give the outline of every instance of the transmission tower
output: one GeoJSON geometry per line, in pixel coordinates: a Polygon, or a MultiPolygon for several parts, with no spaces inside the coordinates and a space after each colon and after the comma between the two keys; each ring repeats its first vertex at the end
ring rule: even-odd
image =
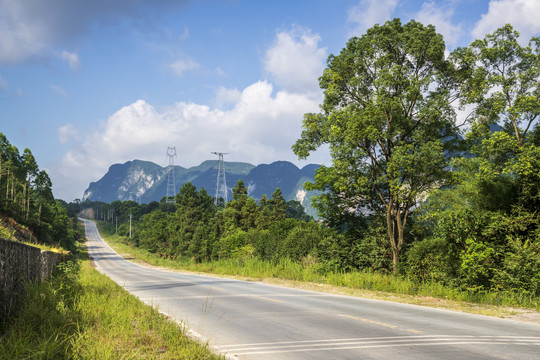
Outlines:
{"type": "Polygon", "coordinates": [[[212,154],[218,155],[218,165],[217,178],[215,196],[214,203],[217,207],[220,196],[223,199],[225,204],[228,202],[227,195],[228,191],[227,189],[224,163],[223,156],[228,153],[212,152],[212,154]]]}
{"type": "Polygon", "coordinates": [[[174,203],[175,201],[176,190],[175,179],[174,163],[174,159],[177,155],[175,147],[169,146],[167,150],[167,155],[169,162],[167,173],[167,186],[166,199],[166,203],[174,203]]]}

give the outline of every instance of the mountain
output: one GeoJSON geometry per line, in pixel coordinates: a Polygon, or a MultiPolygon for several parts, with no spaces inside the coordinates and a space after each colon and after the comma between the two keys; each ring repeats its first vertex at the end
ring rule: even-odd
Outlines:
{"type": "MultiPolygon", "coordinates": [[[[243,180],[248,188],[248,194],[258,201],[265,193],[269,198],[278,186],[287,201],[292,199],[299,200],[306,208],[306,212],[316,217],[316,212],[311,205],[311,198],[318,192],[308,192],[303,188],[303,184],[308,181],[313,181],[315,172],[319,165],[311,164],[306,166],[301,169],[288,161],[278,161],[271,164],[263,164],[256,166],[248,163],[236,162],[225,162],[228,199],[232,199],[232,189],[239,179],[243,180]]],[[[84,193],[83,200],[110,202],[132,200],[144,203],[159,201],[166,195],[168,179],[168,169],[148,161],[135,160],[120,164],[114,164],[100,180],[91,183],[84,193]]],[[[185,182],[191,182],[199,189],[203,186],[210,195],[214,196],[217,177],[218,160],[208,160],[195,167],[187,168],[179,166],[174,166],[175,185],[177,191],[185,182]]]]}

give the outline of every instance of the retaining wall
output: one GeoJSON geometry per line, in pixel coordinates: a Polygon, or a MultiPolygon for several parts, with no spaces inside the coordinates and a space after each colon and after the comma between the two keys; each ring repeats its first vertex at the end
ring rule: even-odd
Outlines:
{"type": "Polygon", "coordinates": [[[18,298],[24,293],[24,286],[25,282],[37,281],[41,282],[48,277],[62,260],[64,255],[50,251],[44,251],[38,248],[18,242],[0,238],[0,317],[7,316],[16,306],[18,298]]]}

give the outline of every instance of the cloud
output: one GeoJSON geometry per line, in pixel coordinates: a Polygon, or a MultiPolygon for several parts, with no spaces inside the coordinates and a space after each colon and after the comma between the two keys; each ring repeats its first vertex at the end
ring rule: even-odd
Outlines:
{"type": "Polygon", "coordinates": [[[78,71],[80,68],[80,60],[78,54],[65,51],[64,51],[60,54],[60,58],[68,63],[72,70],[78,71]]]}
{"type": "Polygon", "coordinates": [[[309,29],[296,26],[289,32],[279,32],[273,45],[266,53],[264,63],[265,69],[282,89],[291,92],[300,93],[319,92],[318,79],[322,74],[324,67],[326,56],[326,49],[318,46],[321,39],[319,35],[311,33],[309,29]]]}
{"type": "MultiPolygon", "coordinates": [[[[178,102],[166,107],[158,108],[144,100],[138,100],[119,109],[96,128],[81,137],[63,157],[58,165],[53,167],[50,174],[53,181],[55,196],[68,200],[79,197],[91,181],[96,181],[104,175],[111,164],[137,159],[149,160],[164,166],[168,163],[164,155],[167,145],[175,146],[178,154],[177,164],[184,166],[193,166],[212,158],[211,151],[228,152],[226,161],[243,161],[255,164],[268,163],[280,160],[298,161],[290,148],[301,134],[302,119],[305,113],[318,111],[323,96],[316,82],[324,67],[325,50],[318,47],[320,37],[303,28],[294,27],[292,31],[277,33],[275,42],[267,52],[264,61],[265,68],[279,86],[278,88],[268,81],[258,81],[242,89],[217,88],[214,107],[206,105],[186,102],[178,102]]],[[[188,59],[171,64],[171,69],[180,75],[199,66],[188,59]]],[[[66,141],[76,132],[73,127],[67,125],[59,129],[59,141],[66,141]]],[[[323,151],[315,153],[308,161],[317,163],[328,162],[328,154],[323,151]]]]}
{"type": "Polygon", "coordinates": [[[63,144],[74,141],[79,139],[80,135],[80,134],[77,128],[72,124],[68,124],[61,127],[57,130],[58,134],[58,138],[60,143],[63,144]]]}
{"type": "Polygon", "coordinates": [[[0,0],[0,64],[10,64],[30,60],[57,56],[58,48],[64,48],[88,32],[95,25],[126,23],[118,20],[127,20],[127,23],[134,23],[149,24],[153,22],[144,20],[183,5],[186,1],[163,0],[158,2],[149,0],[134,1],[130,0],[117,0],[113,1],[105,0],[80,1],[66,0],[27,0],[23,1],[5,0],[0,0]]]}
{"type": "Polygon", "coordinates": [[[392,15],[398,4],[398,0],[360,0],[358,4],[350,8],[348,12],[348,21],[354,23],[355,25],[354,29],[350,32],[349,36],[360,36],[369,28],[376,24],[381,24],[391,19],[392,15]]]}
{"type": "MultiPolygon", "coordinates": [[[[272,84],[260,80],[241,91],[224,89],[222,93],[237,99],[233,107],[226,111],[192,103],[179,102],[160,110],[143,100],[139,100],[120,109],[109,117],[101,127],[88,134],[82,144],[68,151],[62,159],[60,164],[51,174],[55,188],[55,196],[71,200],[74,194],[81,194],[90,181],[95,181],[104,175],[110,165],[136,159],[151,160],[165,167],[167,161],[163,155],[166,146],[175,145],[178,153],[177,163],[186,166],[192,166],[210,158],[212,151],[228,152],[228,161],[244,161],[258,164],[282,160],[297,161],[290,148],[300,135],[303,113],[318,111],[318,102],[304,95],[279,91],[273,95],[274,91],[272,84]]],[[[76,131],[71,125],[67,125],[59,129],[60,141],[66,141],[76,131]]]]}
{"type": "Polygon", "coordinates": [[[53,91],[62,96],[65,98],[67,97],[67,92],[63,89],[60,87],[55,85],[51,85],[50,87],[53,91]]]}
{"type": "Polygon", "coordinates": [[[537,0],[491,0],[489,4],[488,12],[483,14],[472,31],[472,35],[476,38],[483,38],[486,34],[491,33],[500,27],[508,23],[512,24],[514,28],[520,32],[522,41],[526,42],[533,36],[540,32],[540,23],[538,20],[538,15],[540,12],[540,2],[537,0]]]}
{"type": "Polygon", "coordinates": [[[233,104],[237,103],[240,99],[242,94],[241,93],[238,89],[228,89],[224,87],[220,87],[217,91],[216,97],[216,101],[215,101],[218,108],[224,105],[229,104],[233,104]]]}
{"type": "Polygon", "coordinates": [[[168,67],[174,74],[178,76],[182,76],[186,71],[194,70],[200,67],[200,65],[191,59],[187,58],[183,60],[181,59],[180,59],[168,65],[168,67]]]}
{"type": "Polygon", "coordinates": [[[457,45],[463,33],[462,25],[452,24],[452,18],[454,10],[450,5],[438,7],[434,1],[424,2],[421,9],[416,16],[416,20],[426,25],[430,24],[435,26],[438,33],[442,34],[447,45],[453,46],[457,45]]]}

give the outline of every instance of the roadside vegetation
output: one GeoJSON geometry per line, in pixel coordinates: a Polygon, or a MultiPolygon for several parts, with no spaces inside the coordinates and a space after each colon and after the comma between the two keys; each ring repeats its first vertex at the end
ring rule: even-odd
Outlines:
{"type": "Polygon", "coordinates": [[[70,262],[60,266],[56,275],[40,284],[28,284],[27,293],[22,306],[9,324],[0,341],[0,358],[5,359],[220,359],[209,348],[189,338],[183,328],[151,307],[143,303],[107,277],[92,268],[88,259],[80,262],[70,262]]]}
{"type": "Polygon", "coordinates": [[[255,200],[248,196],[248,186],[241,180],[232,189],[232,202],[215,204],[207,191],[186,183],[180,189],[173,204],[165,203],[138,204],[134,202],[82,203],[77,205],[103,222],[102,230],[122,236],[130,246],[183,268],[258,277],[274,277],[331,283],[346,286],[485,303],[539,308],[540,283],[540,129],[537,118],[540,113],[540,39],[532,38],[527,46],[521,45],[518,34],[510,24],[445,56],[445,43],[434,27],[411,21],[406,24],[394,19],[350,40],[340,54],[329,56],[326,70],[318,81],[325,94],[320,113],[305,114],[302,134],[292,149],[302,159],[326,143],[333,159],[332,166],[322,166],[316,173],[315,182],[306,184],[307,189],[322,192],[314,201],[322,220],[318,224],[304,215],[301,204],[284,200],[279,188],[270,196],[255,200]],[[455,108],[464,106],[470,111],[460,125],[455,108]]]}
{"type": "MultiPolygon", "coordinates": [[[[78,207],[53,198],[51,184],[47,172],[40,170],[30,150],[26,148],[22,155],[12,146],[4,135],[0,133],[0,237],[47,250],[69,254],[70,261],[60,264],[53,275],[41,283],[25,283],[25,292],[17,301],[18,306],[9,313],[0,315],[0,359],[219,359],[208,347],[189,338],[181,326],[131,295],[111,280],[92,268],[80,241],[84,238],[84,232],[73,209],[78,207]]],[[[3,294],[0,288],[0,299],[3,294]]]]}
{"type": "Polygon", "coordinates": [[[129,260],[165,268],[211,274],[238,277],[248,280],[267,281],[288,286],[301,287],[310,289],[418,304],[440,307],[487,315],[504,316],[514,313],[519,308],[540,309],[540,298],[529,294],[518,293],[482,292],[464,291],[433,280],[420,281],[405,275],[399,276],[378,271],[366,270],[334,270],[324,271],[309,257],[301,261],[293,261],[289,258],[278,259],[274,261],[266,261],[256,257],[218,259],[205,262],[196,262],[186,257],[174,259],[160,256],[146,249],[133,246],[128,237],[108,233],[102,221],[98,223],[101,235],[117,252],[129,260]],[[331,286],[322,288],[316,284],[331,286]]]}
{"type": "Polygon", "coordinates": [[[79,234],[76,228],[77,220],[74,213],[69,213],[68,204],[64,201],[53,198],[52,183],[46,171],[40,169],[30,149],[26,148],[21,154],[17,148],[11,144],[4,134],[0,133],[0,236],[9,240],[21,241],[34,244],[46,245],[56,248],[61,248],[68,251],[75,250],[79,234]]]}

